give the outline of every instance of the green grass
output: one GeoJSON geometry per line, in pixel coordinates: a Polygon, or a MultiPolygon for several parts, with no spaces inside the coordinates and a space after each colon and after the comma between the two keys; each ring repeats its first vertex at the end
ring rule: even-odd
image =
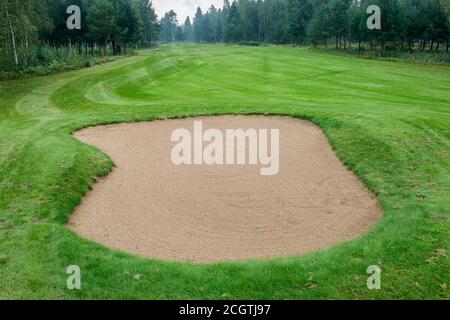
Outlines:
{"type": "Polygon", "coordinates": [[[141,52],[136,56],[87,69],[40,78],[0,82],[0,298],[80,299],[91,298],[163,299],[178,298],[233,298],[286,299],[338,298],[375,299],[449,298],[450,272],[449,256],[450,178],[450,68],[443,66],[425,66],[330,55],[299,48],[208,45],[175,45],[141,52]],[[171,117],[223,114],[252,114],[256,113],[287,115],[311,120],[322,128],[342,161],[377,195],[386,215],[367,235],[336,247],[303,256],[276,260],[212,264],[192,264],[150,260],[111,250],[80,238],[63,224],[97,176],[107,175],[113,164],[105,154],[72,138],[70,134],[76,130],[90,125],[171,117]],[[75,263],[82,269],[82,291],[67,291],[65,268],[75,263]],[[368,290],[366,268],[376,263],[382,268],[382,290],[368,290]],[[139,281],[133,278],[138,273],[143,275],[139,281]]]}

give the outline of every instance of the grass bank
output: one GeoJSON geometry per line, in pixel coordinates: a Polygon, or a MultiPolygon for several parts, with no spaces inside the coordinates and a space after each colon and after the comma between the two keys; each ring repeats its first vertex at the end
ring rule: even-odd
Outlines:
{"type": "Polygon", "coordinates": [[[38,78],[0,82],[0,298],[117,299],[222,298],[294,299],[331,298],[378,299],[449,298],[449,250],[450,131],[450,68],[443,66],[423,66],[331,55],[300,48],[209,45],[175,45],[141,52],[136,56],[87,69],[38,78]],[[63,225],[65,221],[97,176],[108,174],[113,164],[107,155],[72,138],[70,134],[80,128],[98,124],[203,115],[256,113],[285,115],[312,120],[324,130],[337,154],[348,167],[356,173],[377,196],[385,212],[384,218],[367,235],[336,247],[303,256],[272,260],[200,265],[144,259],[108,249],[79,237],[63,225]],[[78,264],[82,271],[82,291],[67,291],[65,267],[78,264]],[[382,268],[382,290],[367,290],[367,266],[375,264],[382,268]]]}

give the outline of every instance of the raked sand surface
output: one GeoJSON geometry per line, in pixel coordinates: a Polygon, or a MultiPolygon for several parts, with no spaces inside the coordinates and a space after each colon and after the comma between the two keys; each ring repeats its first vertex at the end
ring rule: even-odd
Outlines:
{"type": "Polygon", "coordinates": [[[99,179],[70,218],[69,226],[80,235],[110,247],[152,258],[196,262],[213,262],[229,260],[262,259],[298,255],[332,246],[362,235],[381,218],[382,212],[375,198],[357,177],[343,165],[332,150],[323,132],[311,122],[285,117],[243,116],[221,116],[110,125],[87,128],[76,133],[77,139],[101,149],[114,160],[116,167],[108,177],[99,179]],[[259,165],[174,165],[170,158],[174,144],[170,138],[174,129],[183,128],[193,131],[194,120],[202,120],[204,128],[230,129],[280,129],[280,166],[278,175],[262,176],[259,165]]]}

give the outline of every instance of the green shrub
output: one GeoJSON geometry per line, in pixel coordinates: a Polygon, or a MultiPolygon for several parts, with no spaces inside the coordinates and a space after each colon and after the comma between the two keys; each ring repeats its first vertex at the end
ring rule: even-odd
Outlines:
{"type": "Polygon", "coordinates": [[[450,65],[450,52],[441,51],[437,52],[428,50],[424,51],[411,51],[392,48],[387,48],[383,53],[378,49],[371,50],[367,48],[362,47],[361,50],[354,48],[348,48],[345,50],[337,50],[334,48],[314,48],[314,50],[329,52],[339,55],[351,55],[369,59],[378,59],[392,61],[396,61],[416,63],[425,64],[450,65]]]}
{"type": "MultiPolygon", "coordinates": [[[[0,55],[0,80],[8,80],[26,77],[43,76],[65,71],[90,67],[120,58],[121,56],[109,56],[103,57],[99,51],[93,55],[84,53],[79,53],[77,48],[68,46],[56,48],[48,45],[32,49],[29,55],[28,64],[26,65],[16,66],[0,55]]],[[[131,50],[126,55],[132,55],[136,53],[131,50]]]]}

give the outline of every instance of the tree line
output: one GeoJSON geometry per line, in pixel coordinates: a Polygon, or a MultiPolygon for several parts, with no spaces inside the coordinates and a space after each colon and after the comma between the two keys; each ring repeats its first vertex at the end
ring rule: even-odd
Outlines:
{"type": "Polygon", "coordinates": [[[216,42],[237,43],[241,42],[256,43],[291,44],[307,44],[330,46],[343,50],[351,46],[360,48],[364,45],[379,48],[383,51],[386,46],[412,50],[444,50],[442,44],[447,52],[449,47],[450,0],[238,0],[231,2],[225,0],[222,8],[211,7],[204,13],[199,7],[192,21],[189,17],[180,25],[173,9],[160,20],[160,40],[165,42],[178,41],[190,41],[212,43],[216,42]],[[381,30],[369,30],[367,26],[368,13],[367,8],[371,5],[378,5],[381,10],[381,30]]]}
{"type": "Polygon", "coordinates": [[[101,55],[125,53],[128,47],[142,47],[149,46],[157,37],[158,25],[155,11],[150,0],[0,0],[0,62],[3,67],[10,65],[20,67],[31,65],[38,65],[51,56],[56,56],[65,52],[71,55],[101,55]],[[78,6],[81,10],[81,28],[70,30],[67,26],[67,19],[71,16],[67,12],[67,8],[72,5],[78,6]]]}
{"type": "Polygon", "coordinates": [[[74,58],[86,63],[80,57],[127,53],[128,47],[147,47],[157,40],[165,42],[188,41],[211,43],[221,42],[234,43],[312,44],[316,46],[334,47],[338,49],[376,47],[384,51],[386,47],[402,48],[406,50],[449,51],[450,0],[243,0],[225,1],[221,8],[211,7],[205,12],[198,8],[193,18],[188,17],[180,24],[175,13],[172,9],[159,19],[150,0],[0,0],[0,69],[45,65],[64,60],[70,64],[74,58]],[[368,18],[367,9],[369,5],[378,5],[381,9],[382,30],[368,30],[366,23],[368,18]],[[66,22],[69,16],[66,9],[73,4],[81,9],[81,29],[68,30],[66,22]]]}

